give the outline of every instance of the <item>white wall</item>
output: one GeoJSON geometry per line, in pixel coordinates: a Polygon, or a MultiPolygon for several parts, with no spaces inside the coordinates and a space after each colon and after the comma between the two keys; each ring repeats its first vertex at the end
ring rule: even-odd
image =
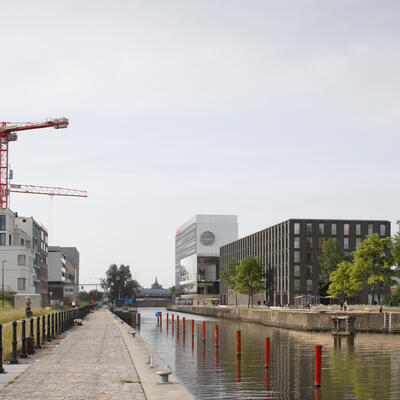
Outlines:
{"type": "Polygon", "coordinates": [[[238,227],[237,216],[225,215],[197,215],[196,218],[197,223],[196,226],[196,247],[198,256],[214,256],[219,257],[220,251],[220,247],[226,244],[234,241],[238,239],[238,227]],[[210,245],[203,245],[200,241],[201,234],[206,231],[209,231],[213,233],[215,237],[215,242],[210,245]]]}
{"type": "Polygon", "coordinates": [[[25,247],[21,246],[2,246],[0,253],[0,291],[2,286],[2,260],[7,260],[4,264],[4,282],[5,290],[16,291],[14,292],[25,294],[31,294],[35,293],[34,277],[35,277],[33,266],[34,256],[33,252],[25,247]],[[18,290],[18,278],[26,278],[26,290],[18,290]],[[26,263],[24,266],[18,265],[18,255],[26,255],[26,263]]]}
{"type": "Polygon", "coordinates": [[[60,252],[49,252],[48,255],[48,280],[51,281],[62,281],[62,263],[61,259],[62,257],[62,253],[60,252]]]}

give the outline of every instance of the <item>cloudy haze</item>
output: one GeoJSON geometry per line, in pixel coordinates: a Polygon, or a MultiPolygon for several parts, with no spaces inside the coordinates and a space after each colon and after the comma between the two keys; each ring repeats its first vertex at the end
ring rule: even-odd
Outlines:
{"type": "Polygon", "coordinates": [[[196,213],[238,214],[241,237],[291,217],[384,219],[399,220],[400,74],[399,1],[297,1],[187,1],[80,1],[25,1],[1,3],[0,121],[33,121],[65,115],[71,122],[67,130],[44,130],[21,132],[18,142],[10,144],[10,161],[15,183],[60,186],[89,190],[89,199],[53,198],[13,194],[10,207],[21,215],[33,216],[48,227],[51,245],[76,246],[81,254],[81,282],[95,282],[112,262],[129,264],[140,283],[146,287],[157,277],[165,287],[174,284],[174,230],[196,213]]]}

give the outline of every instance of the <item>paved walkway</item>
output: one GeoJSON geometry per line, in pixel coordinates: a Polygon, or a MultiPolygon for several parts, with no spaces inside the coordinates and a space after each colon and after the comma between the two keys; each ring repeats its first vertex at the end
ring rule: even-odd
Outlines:
{"type": "Polygon", "coordinates": [[[101,310],[87,316],[82,327],[76,327],[68,333],[66,338],[60,341],[58,345],[50,345],[16,380],[0,390],[0,400],[48,400],[65,400],[105,400],[146,399],[143,389],[121,333],[108,312],[101,310]]]}

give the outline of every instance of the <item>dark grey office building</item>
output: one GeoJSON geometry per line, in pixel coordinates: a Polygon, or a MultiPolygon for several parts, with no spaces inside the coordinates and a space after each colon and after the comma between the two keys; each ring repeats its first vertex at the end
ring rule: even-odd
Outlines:
{"type": "MultiPolygon", "coordinates": [[[[265,293],[258,294],[256,300],[276,305],[294,304],[296,299],[306,296],[317,298],[320,294],[319,287],[319,257],[324,241],[330,238],[336,239],[341,245],[346,253],[350,255],[367,235],[376,233],[383,237],[390,236],[390,221],[352,220],[289,219],[283,222],[220,247],[220,271],[225,269],[227,262],[233,259],[239,262],[250,255],[256,257],[265,265],[267,280],[265,293]]],[[[226,288],[221,279],[220,286],[220,304],[234,304],[235,300],[232,292],[226,288]]],[[[363,303],[370,303],[374,300],[369,292],[365,289],[358,300],[363,303]]],[[[386,294],[387,288],[382,288],[382,294],[386,294]]]]}

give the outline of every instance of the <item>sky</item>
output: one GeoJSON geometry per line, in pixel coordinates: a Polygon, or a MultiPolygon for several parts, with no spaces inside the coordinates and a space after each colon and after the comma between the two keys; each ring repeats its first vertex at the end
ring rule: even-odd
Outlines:
{"type": "Polygon", "coordinates": [[[113,1],[99,0],[17,0],[0,4],[0,121],[35,121],[63,116],[70,119],[70,126],[63,130],[45,129],[20,133],[18,141],[10,144],[10,165],[14,172],[14,183],[55,186],[87,190],[90,197],[83,199],[12,194],[10,207],[21,215],[32,216],[48,228],[50,245],[77,246],[81,256],[81,283],[97,283],[111,263],[128,265],[141,285],[148,288],[155,278],[166,288],[174,284],[174,237],[176,228],[196,214],[238,214],[240,237],[290,218],[343,218],[391,220],[393,233],[400,218],[399,152],[400,100],[400,1],[358,0],[259,0],[180,0],[113,1]]]}

